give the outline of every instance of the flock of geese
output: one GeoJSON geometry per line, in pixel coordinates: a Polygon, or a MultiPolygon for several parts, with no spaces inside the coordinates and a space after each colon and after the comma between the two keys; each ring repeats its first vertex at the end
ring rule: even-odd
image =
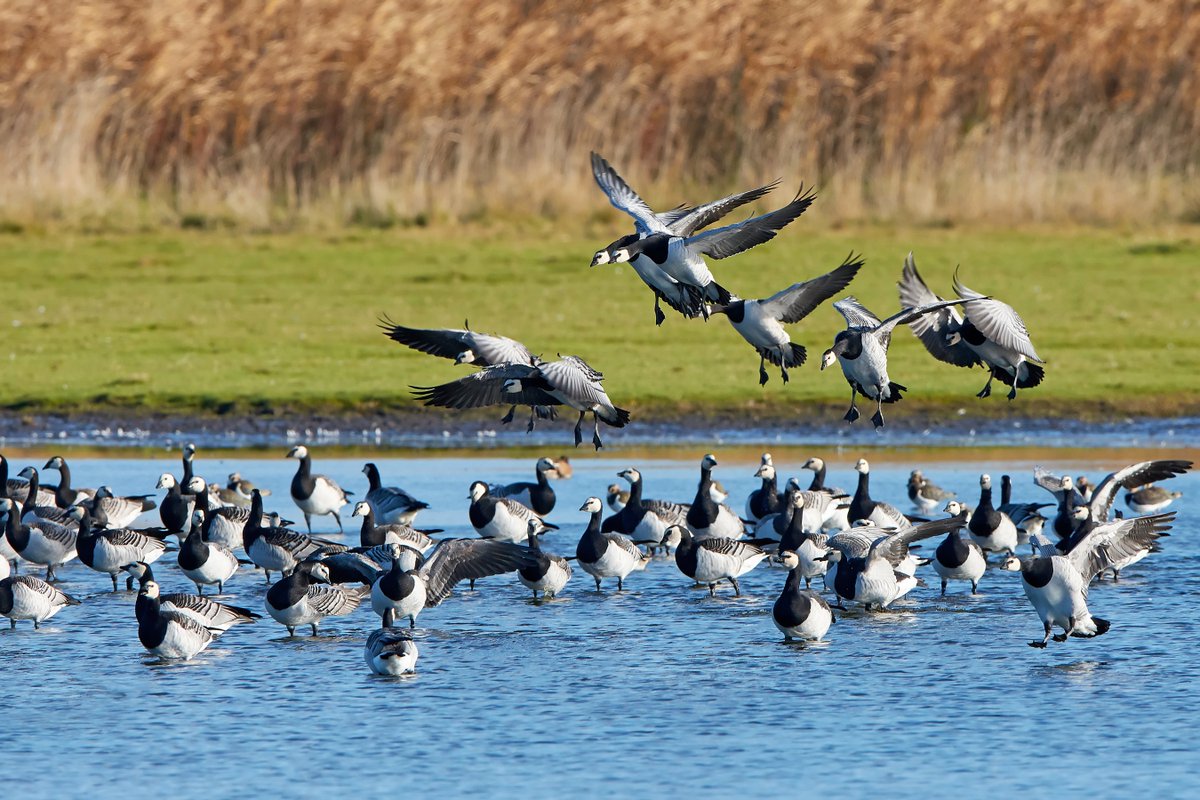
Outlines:
{"type": "MultiPolygon", "coordinates": [[[[613,206],[632,217],[635,230],[594,253],[591,265],[627,263],[653,294],[656,326],[664,322],[663,303],[687,319],[721,314],[760,357],[759,384],[768,383],[767,362],[778,368],[783,381],[807,360],[806,347],[792,341],[785,325],[799,323],[826,301],[847,289],[865,262],[851,253],[838,268],[760,299],[742,299],[716,281],[704,258],[725,259],[769,241],[812,206],[816,194],[801,187],[791,202],[771,212],[717,228],[708,227],[738,207],[762,198],[777,186],[775,182],[696,206],[681,206],[655,213],[602,156],[591,154],[593,177],[613,206]]],[[[887,356],[894,328],[907,324],[934,358],[957,367],[983,366],[989,376],[978,397],[989,397],[993,379],[1009,386],[1008,399],[1042,382],[1045,369],[1022,319],[1010,305],[966,287],[955,274],[953,287],[958,299],[945,300],[928,288],[909,252],[898,283],[900,311],[881,319],[851,295],[832,303],[847,324],[821,358],[821,370],[839,364],[852,393],[845,419],[851,423],[860,417],[855,398],[861,396],[874,403],[873,426],[884,427],[883,405],[898,402],[908,388],[890,379],[887,356]]],[[[530,407],[528,430],[532,431],[538,419],[554,419],[558,405],[579,413],[574,442],[579,446],[587,413],[593,414],[593,446],[601,448],[600,423],[619,428],[629,423],[629,412],[614,405],[603,387],[603,375],[577,355],[562,355],[548,362],[515,339],[463,329],[418,329],[398,325],[385,318],[380,325],[391,339],[419,351],[481,368],[470,375],[433,387],[413,387],[417,399],[430,406],[458,409],[508,405],[510,409],[501,422],[511,422],[519,405],[530,407]]]]}
{"type": "Polygon", "coordinates": [[[374,673],[396,676],[414,671],[418,653],[410,632],[422,612],[444,602],[459,582],[513,572],[539,603],[561,595],[577,567],[593,579],[597,593],[610,580],[620,592],[631,575],[659,560],[671,560],[684,577],[714,594],[724,582],[740,595],[739,579],[764,562],[780,564],[788,571],[771,616],[786,640],[821,640],[846,602],[880,612],[922,583],[917,569],[930,565],[945,594],[952,582],[967,583],[974,594],[990,566],[1020,574],[1025,593],[1043,623],[1044,637],[1030,645],[1103,635],[1111,625],[1088,610],[1088,587],[1109,572],[1114,576],[1157,550],[1175,517],[1162,511],[1181,495],[1156,484],[1191,470],[1190,460],[1157,460],[1131,464],[1096,484],[1035,470],[1034,483],[1052,495],[1052,502],[1014,502],[1010,477],[1003,476],[997,503],[989,475],[981,475],[978,500],[972,507],[913,470],[907,493],[919,517],[871,497],[869,462],[858,459],[853,493],[827,485],[825,461],[812,457],[802,465],[812,479],[789,478],[781,489],[772,455],[764,453],[756,475],[762,483],[736,512],[713,474],[718,459],[708,453],[701,459],[696,493],[690,503],[648,498],[643,473],[632,467],[617,473],[629,488],[616,484],[581,505],[588,519],[570,557],[543,550],[542,539],[560,528],[545,518],[557,507],[552,479],[570,477],[570,461],[540,458],[532,481],[499,486],[478,480],[470,484],[467,518],[476,536],[434,539],[444,531],[418,528],[415,519],[428,505],[397,486],[385,486],[375,464],[366,463],[367,492],[351,509],[362,520],[357,547],[311,535],[312,517],[332,516],[340,529],[351,495],[328,476],[314,473],[308,448],[297,445],[286,455],[299,461],[289,495],[306,522],[306,533],[264,506],[264,493],[235,472],[224,485],[207,482],[192,469],[196,448],[188,444],[183,452],[181,477],[166,473],[157,480],[164,496],[115,496],[109,487],[76,488],[66,459],[53,457],[42,468],[58,472],[58,484],[47,485],[32,465],[10,480],[8,461],[0,455],[0,615],[38,626],[64,608],[81,602],[54,585],[59,572],[74,561],[109,578],[116,592],[123,574],[129,591],[138,582],[135,612],[138,639],[148,652],[163,659],[191,659],[232,627],[262,619],[256,611],[218,601],[245,566],[260,569],[267,584],[263,610],[292,635],[306,627],[315,637],[324,618],[348,615],[367,602],[382,622],[364,643],[364,660],[374,673]],[[196,592],[164,592],[155,577],[167,553],[196,592]],[[130,528],[144,512],[157,508],[161,526],[130,528]],[[941,536],[930,557],[919,557],[915,544],[941,536]],[[1124,518],[1113,507],[1121,489],[1128,509],[1141,516],[1124,518]],[[44,568],[45,580],[28,572],[44,568]]]}

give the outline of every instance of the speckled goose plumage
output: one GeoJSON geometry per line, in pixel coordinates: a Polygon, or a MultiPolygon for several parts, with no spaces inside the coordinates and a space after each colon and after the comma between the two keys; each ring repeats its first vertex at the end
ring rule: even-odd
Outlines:
{"type": "Polygon", "coordinates": [[[734,589],[735,595],[740,595],[740,586],[737,579],[757,566],[768,555],[763,549],[749,543],[721,537],[695,538],[686,526],[678,526],[673,529],[679,533],[680,541],[675,551],[676,565],[684,575],[709,588],[710,595],[715,595],[717,582],[728,580],[734,589]]]}
{"type": "Polygon", "coordinates": [[[375,674],[389,676],[407,675],[413,673],[419,656],[419,650],[410,633],[394,628],[378,628],[371,633],[364,646],[364,659],[369,669],[375,674]]]}
{"type": "Polygon", "coordinates": [[[411,525],[420,511],[429,507],[428,503],[419,500],[398,486],[383,486],[378,468],[374,463],[367,463],[363,468],[363,473],[367,476],[369,487],[364,500],[370,505],[379,524],[391,524],[396,523],[411,525]]]}
{"type": "Polygon", "coordinates": [[[41,623],[56,615],[61,609],[69,605],[79,605],[80,601],[42,580],[33,576],[25,575],[14,575],[0,579],[0,615],[10,619],[10,628],[16,628],[17,622],[25,620],[32,621],[35,629],[40,628],[41,623]]]}

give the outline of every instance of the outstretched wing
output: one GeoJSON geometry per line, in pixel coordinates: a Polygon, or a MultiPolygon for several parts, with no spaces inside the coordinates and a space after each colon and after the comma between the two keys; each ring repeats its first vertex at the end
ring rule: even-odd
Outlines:
{"type": "Polygon", "coordinates": [[[874,328],[880,324],[880,320],[853,296],[849,296],[833,303],[833,307],[843,316],[849,328],[874,328]]]}
{"type": "Polygon", "coordinates": [[[1140,517],[1103,524],[1094,528],[1076,544],[1066,557],[1082,575],[1086,584],[1102,571],[1150,547],[1156,539],[1167,536],[1176,513],[1171,513],[1140,517]]]}
{"type": "Polygon", "coordinates": [[[1005,303],[973,291],[961,283],[956,272],[954,279],[954,289],[960,298],[974,300],[964,310],[967,319],[988,339],[1007,349],[1039,362],[1044,361],[1036,352],[1023,320],[1012,307],[1005,303]]]}
{"type": "Polygon", "coordinates": [[[358,607],[362,600],[370,594],[370,587],[349,587],[321,584],[314,584],[309,586],[306,597],[310,606],[324,616],[339,616],[351,613],[358,607]]]}
{"type": "MultiPolygon", "coordinates": [[[[921,341],[930,354],[943,362],[962,367],[971,367],[982,362],[968,345],[960,339],[956,344],[950,345],[946,339],[950,334],[958,332],[962,324],[962,318],[952,306],[919,317],[909,323],[910,329],[921,341]]],[[[905,259],[901,280],[898,284],[900,305],[906,308],[915,308],[929,305],[945,300],[930,290],[916,269],[914,257],[911,251],[905,259]]]]}
{"type": "Polygon", "coordinates": [[[652,233],[669,233],[668,228],[643,199],[634,191],[605,159],[596,153],[591,152],[591,164],[594,178],[613,206],[633,217],[637,231],[644,235],[652,233]]]}
{"type": "Polygon", "coordinates": [[[475,579],[508,572],[536,565],[536,559],[529,548],[511,543],[484,539],[448,539],[442,541],[434,550],[420,570],[427,587],[426,607],[438,606],[449,595],[454,585],[465,579],[475,579]]]}
{"type": "Polygon", "coordinates": [[[950,518],[928,522],[886,536],[875,541],[871,548],[872,552],[886,559],[893,567],[897,567],[909,554],[909,545],[914,542],[940,535],[959,529],[968,523],[968,515],[962,511],[959,515],[950,518]]]}
{"type": "Polygon", "coordinates": [[[656,215],[667,222],[669,232],[682,237],[692,236],[695,232],[713,223],[737,207],[754,201],[764,196],[778,186],[779,181],[777,180],[766,185],[724,197],[682,212],[672,212],[656,215]]]}
{"type": "Polygon", "coordinates": [[[475,363],[482,367],[506,364],[531,364],[535,357],[522,343],[507,337],[456,329],[414,329],[394,324],[383,318],[378,325],[390,339],[418,351],[447,359],[455,359],[468,349],[475,353],[475,363]]]}
{"type": "MultiPolygon", "coordinates": [[[[1034,484],[1052,494],[1061,503],[1064,499],[1066,494],[1063,478],[1052,473],[1040,466],[1034,466],[1034,484]]],[[[1071,490],[1072,507],[1083,504],[1083,498],[1076,488],[1071,490]]]]}
{"type": "Polygon", "coordinates": [[[1108,475],[1094,490],[1089,506],[1092,520],[1098,523],[1106,521],[1112,505],[1121,488],[1132,490],[1144,485],[1172,478],[1188,472],[1193,467],[1193,462],[1185,460],[1156,460],[1136,463],[1108,475]]]}
{"type": "Polygon", "coordinates": [[[511,364],[486,368],[457,380],[431,387],[412,387],[416,399],[423,401],[425,405],[459,409],[483,407],[493,405],[557,405],[561,402],[541,389],[523,384],[520,391],[510,392],[505,390],[505,383],[510,380],[525,380],[535,374],[537,368],[527,365],[511,364]]]}
{"type": "Polygon", "coordinates": [[[863,259],[851,253],[837,269],[808,281],[797,283],[759,302],[761,308],[776,319],[783,323],[795,323],[807,316],[821,304],[847,287],[864,263],[863,259]]]}
{"type": "Polygon", "coordinates": [[[538,368],[547,383],[562,395],[582,403],[593,404],[597,403],[611,405],[600,383],[601,374],[593,370],[580,360],[572,356],[565,356],[556,361],[543,364],[538,368]]]}
{"type": "Polygon", "coordinates": [[[684,240],[689,251],[719,259],[729,257],[774,238],[778,231],[800,216],[815,201],[815,194],[811,189],[806,192],[802,186],[793,201],[780,209],[731,225],[701,233],[684,240]]]}

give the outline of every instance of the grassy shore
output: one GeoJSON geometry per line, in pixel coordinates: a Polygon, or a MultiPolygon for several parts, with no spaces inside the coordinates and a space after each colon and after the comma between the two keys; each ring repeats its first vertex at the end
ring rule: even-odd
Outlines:
{"type": "MultiPolygon", "coordinates": [[[[460,377],[466,370],[393,344],[374,325],[381,314],[416,327],[471,327],[514,336],[545,356],[576,352],[605,373],[610,397],[643,418],[689,415],[778,418],[841,414],[849,395],[839,370],[819,372],[816,364],[843,321],[828,305],[792,330],[793,339],[809,347],[809,361],[785,387],[774,372],[766,389],[757,387],[757,357],[723,319],[685,321],[677,316],[654,328],[651,296],[627,267],[587,268],[591,253],[623,229],[608,220],[567,231],[531,225],[518,228],[353,230],[329,234],[241,234],[208,230],[104,235],[39,232],[0,235],[0,276],[8,289],[0,322],[6,331],[7,378],[0,389],[0,408],[27,413],[129,409],[194,413],[278,413],[411,408],[408,385],[426,385],[460,377]]],[[[977,401],[984,374],[933,362],[913,336],[901,331],[892,345],[892,377],[912,390],[894,415],[964,409],[971,415],[1088,416],[1123,414],[1167,415],[1200,412],[1200,344],[1195,313],[1200,294],[1194,271],[1200,251],[1200,228],[1184,226],[1139,233],[1093,228],[1016,230],[866,227],[819,230],[802,220],[773,243],[713,267],[718,279],[741,295],[761,296],[835,266],[852,250],[865,254],[868,263],[850,290],[881,316],[897,308],[895,282],[909,248],[934,290],[946,295],[956,263],[966,284],[1016,305],[1047,363],[1045,383],[1010,405],[1001,394],[977,401]]]]}

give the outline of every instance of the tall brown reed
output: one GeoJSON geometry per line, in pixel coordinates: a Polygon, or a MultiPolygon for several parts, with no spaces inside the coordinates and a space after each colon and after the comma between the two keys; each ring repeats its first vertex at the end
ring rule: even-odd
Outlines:
{"type": "Polygon", "coordinates": [[[148,208],[170,221],[190,212],[222,215],[253,226],[288,220],[386,219],[434,213],[460,217],[488,211],[566,215],[603,206],[587,172],[587,150],[601,150],[646,194],[664,205],[774,177],[820,184],[822,218],[1140,221],[1200,214],[1200,193],[1192,187],[1200,160],[1200,4],[1183,0],[867,0],[751,3],[716,0],[610,0],[604,3],[497,0],[154,0],[6,0],[0,14],[0,215],[85,217],[148,208]]]}

